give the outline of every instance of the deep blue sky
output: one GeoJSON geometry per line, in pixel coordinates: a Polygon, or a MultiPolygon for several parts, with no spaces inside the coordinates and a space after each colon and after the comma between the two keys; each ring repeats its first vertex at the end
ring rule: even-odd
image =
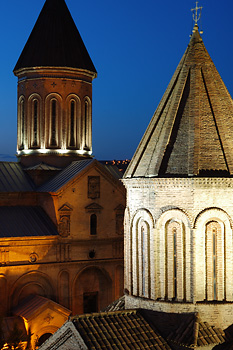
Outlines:
{"type": "MultiPolygon", "coordinates": [[[[136,0],[89,0],[88,2],[79,0],[66,0],[68,6],[86,46],[98,72],[98,76],[93,83],[93,153],[97,159],[120,159],[131,158],[188,44],[193,24],[190,9],[196,6],[194,0],[146,0],[142,1],[136,0]]],[[[0,5],[0,41],[1,53],[0,116],[1,120],[0,137],[0,154],[7,154],[14,155],[16,150],[16,129],[17,117],[16,113],[17,80],[12,71],[42,8],[45,0],[17,0],[5,1],[1,0],[0,5]]],[[[233,0],[200,0],[198,5],[203,6],[202,18],[203,38],[205,44],[231,95],[233,95],[233,28],[232,24],[233,6],[233,0]]]]}

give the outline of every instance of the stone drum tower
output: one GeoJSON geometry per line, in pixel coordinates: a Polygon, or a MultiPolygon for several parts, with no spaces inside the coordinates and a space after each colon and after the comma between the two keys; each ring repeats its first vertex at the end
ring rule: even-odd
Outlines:
{"type": "Polygon", "coordinates": [[[233,108],[232,99],[206,49],[200,34],[196,20],[191,40],[139,145],[128,168],[123,181],[127,189],[127,204],[125,220],[125,286],[128,291],[126,302],[127,307],[140,307],[167,312],[199,312],[201,318],[212,324],[225,328],[232,324],[233,304],[233,244],[232,240],[233,198],[233,108]]]}

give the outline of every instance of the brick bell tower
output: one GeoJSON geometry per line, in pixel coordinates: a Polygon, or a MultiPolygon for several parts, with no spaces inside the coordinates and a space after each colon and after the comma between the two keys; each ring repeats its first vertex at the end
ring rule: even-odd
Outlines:
{"type": "Polygon", "coordinates": [[[46,0],[43,8],[14,69],[14,73],[18,78],[18,98],[17,155],[21,163],[26,166],[32,166],[43,162],[53,166],[64,167],[72,161],[92,157],[92,80],[98,75],[64,0],[46,0]]]}

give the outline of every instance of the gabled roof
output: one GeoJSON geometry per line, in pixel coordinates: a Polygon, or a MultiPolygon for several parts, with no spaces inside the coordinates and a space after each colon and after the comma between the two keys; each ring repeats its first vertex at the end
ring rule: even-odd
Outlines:
{"type": "Polygon", "coordinates": [[[12,207],[4,206],[0,206],[0,238],[5,238],[37,236],[45,236],[58,235],[57,229],[51,220],[41,207],[35,206],[10,206],[12,207]]]}
{"type": "Polygon", "coordinates": [[[187,49],[184,54],[153,117],[143,137],[125,174],[124,178],[136,177],[179,176],[218,175],[233,175],[233,104],[232,99],[206,49],[196,25],[187,49]]]}
{"type": "Polygon", "coordinates": [[[183,345],[187,347],[202,347],[207,345],[220,344],[225,342],[225,334],[221,328],[211,326],[208,322],[202,322],[198,314],[195,314],[193,318],[191,318],[188,322],[184,318],[175,331],[171,332],[167,339],[171,341],[176,344],[183,345]]]}
{"type": "Polygon", "coordinates": [[[35,67],[65,67],[76,68],[90,71],[96,73],[96,70],[88,53],[76,26],[64,0],[46,0],[46,1],[28,40],[22,52],[14,69],[16,71],[22,68],[35,67]]]}
{"type": "Polygon", "coordinates": [[[152,327],[155,326],[163,337],[167,340],[172,348],[177,349],[184,348],[191,349],[196,348],[200,348],[204,347],[208,345],[215,345],[224,343],[226,341],[226,337],[224,331],[217,327],[209,325],[207,322],[202,322],[198,313],[167,313],[148,310],[143,309],[141,312],[142,315],[152,327]]]}
{"type": "Polygon", "coordinates": [[[28,320],[33,316],[37,314],[43,309],[48,306],[51,305],[52,309],[61,312],[67,316],[68,317],[71,313],[71,311],[59,304],[58,304],[51,300],[41,296],[37,295],[30,295],[30,296],[23,300],[18,306],[13,309],[13,314],[21,317],[27,320],[28,320]]]}
{"type": "Polygon", "coordinates": [[[111,312],[116,311],[125,310],[125,295],[123,295],[123,296],[113,302],[106,307],[103,311],[104,312],[111,312]]]}
{"type": "Polygon", "coordinates": [[[167,343],[158,332],[149,325],[149,324],[141,315],[137,310],[126,310],[122,311],[119,311],[103,313],[89,314],[73,317],[72,321],[85,343],[88,349],[106,349],[110,350],[121,349],[155,349],[160,350],[171,349],[167,343]]]}
{"type": "Polygon", "coordinates": [[[86,160],[82,160],[74,161],[68,166],[50,180],[41,186],[36,190],[39,192],[52,192],[54,193],[58,191],[64,186],[74,179],[76,176],[80,175],[83,170],[93,165],[97,165],[102,171],[102,172],[106,174],[109,179],[113,179],[113,181],[117,181],[120,178],[118,169],[114,169],[116,170],[111,172],[112,166],[105,166],[96,160],[92,159],[84,159],[86,160]]]}
{"type": "Polygon", "coordinates": [[[36,165],[25,168],[24,169],[24,170],[29,171],[36,171],[40,170],[45,171],[43,170],[48,171],[57,171],[61,170],[61,168],[55,167],[42,162],[38,164],[36,164],[36,165]]]}
{"type": "Polygon", "coordinates": [[[34,186],[32,182],[25,172],[23,170],[20,164],[21,163],[13,162],[0,162],[0,192],[29,192],[34,191],[34,186]]]}
{"type": "Polygon", "coordinates": [[[38,192],[56,192],[62,187],[70,181],[79,174],[88,166],[92,163],[96,161],[92,159],[85,159],[87,160],[74,161],[68,166],[58,174],[46,183],[41,186],[38,188],[38,192]]]}

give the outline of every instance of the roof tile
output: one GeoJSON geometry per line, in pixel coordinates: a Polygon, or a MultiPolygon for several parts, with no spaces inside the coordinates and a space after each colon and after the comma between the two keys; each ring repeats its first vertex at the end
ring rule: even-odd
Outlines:
{"type": "Polygon", "coordinates": [[[140,313],[138,310],[125,310],[123,311],[119,311],[77,316],[72,318],[73,322],[89,349],[109,349],[107,350],[116,349],[120,350],[131,349],[156,349],[161,350],[166,349],[170,349],[169,345],[166,342],[147,322],[140,313]]]}

